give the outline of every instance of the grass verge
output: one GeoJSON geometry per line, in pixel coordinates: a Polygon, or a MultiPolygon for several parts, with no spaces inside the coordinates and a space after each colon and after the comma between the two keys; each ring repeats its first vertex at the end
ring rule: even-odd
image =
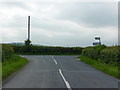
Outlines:
{"type": "Polygon", "coordinates": [[[89,58],[85,56],[79,56],[78,58],[83,62],[101,71],[105,73],[113,76],[120,79],[120,75],[118,73],[118,66],[117,66],[110,64],[105,64],[97,60],[94,60],[89,58]]]}
{"type": "Polygon", "coordinates": [[[26,58],[23,58],[19,56],[13,55],[12,58],[9,59],[4,61],[2,64],[2,78],[3,80],[13,73],[20,69],[22,67],[29,62],[28,61],[26,58]]]}

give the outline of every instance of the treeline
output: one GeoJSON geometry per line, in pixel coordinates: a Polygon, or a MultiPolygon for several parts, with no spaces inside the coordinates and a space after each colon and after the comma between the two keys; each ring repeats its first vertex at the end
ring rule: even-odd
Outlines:
{"type": "Polygon", "coordinates": [[[82,52],[82,48],[78,47],[54,47],[40,46],[28,46],[30,47],[23,45],[18,45],[4,44],[0,44],[0,51],[2,55],[0,55],[0,60],[1,58],[3,62],[5,60],[11,58],[14,53],[23,54],[76,54],[80,55],[82,52]]]}
{"type": "Polygon", "coordinates": [[[108,64],[112,64],[119,65],[120,61],[120,54],[119,49],[120,51],[120,46],[115,46],[107,47],[104,45],[100,45],[92,47],[87,47],[82,50],[82,55],[86,56],[92,59],[99,60],[104,63],[108,64]]]}
{"type": "Polygon", "coordinates": [[[30,54],[76,54],[80,55],[82,53],[82,49],[84,48],[78,47],[60,47],[46,46],[32,46],[32,45],[28,47],[24,45],[23,46],[19,45],[11,45],[14,50],[15,53],[30,54]]]}

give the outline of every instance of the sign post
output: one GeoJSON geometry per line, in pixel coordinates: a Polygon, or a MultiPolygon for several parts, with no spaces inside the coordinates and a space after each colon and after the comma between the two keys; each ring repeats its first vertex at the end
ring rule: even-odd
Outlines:
{"type": "Polygon", "coordinates": [[[101,41],[100,37],[95,37],[95,40],[100,40],[98,42],[94,42],[93,45],[101,45],[101,41]]]}

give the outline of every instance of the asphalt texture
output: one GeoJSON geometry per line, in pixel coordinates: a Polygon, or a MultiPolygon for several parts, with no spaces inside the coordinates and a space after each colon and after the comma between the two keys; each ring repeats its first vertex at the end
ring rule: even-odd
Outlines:
{"type": "Polygon", "coordinates": [[[11,79],[7,80],[7,81],[3,86],[3,88],[118,88],[118,79],[115,78],[100,71],[95,69],[88,65],[76,59],[76,56],[66,55],[28,55],[20,55],[23,57],[27,58],[30,62],[13,76],[11,79]]]}

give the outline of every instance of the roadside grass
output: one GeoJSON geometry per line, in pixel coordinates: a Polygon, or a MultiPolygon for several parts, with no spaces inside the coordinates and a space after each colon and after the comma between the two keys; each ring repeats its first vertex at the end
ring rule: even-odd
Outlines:
{"type": "Polygon", "coordinates": [[[4,80],[5,79],[10,75],[18,70],[26,64],[28,63],[28,60],[25,58],[19,56],[13,55],[12,58],[5,60],[2,64],[2,79],[4,80]]]}
{"type": "Polygon", "coordinates": [[[118,70],[118,66],[117,66],[110,64],[105,64],[101,62],[98,60],[94,60],[89,58],[85,56],[79,56],[78,59],[79,59],[83,62],[101,71],[105,73],[113,76],[120,79],[120,75],[118,74],[120,71],[118,70]]]}

